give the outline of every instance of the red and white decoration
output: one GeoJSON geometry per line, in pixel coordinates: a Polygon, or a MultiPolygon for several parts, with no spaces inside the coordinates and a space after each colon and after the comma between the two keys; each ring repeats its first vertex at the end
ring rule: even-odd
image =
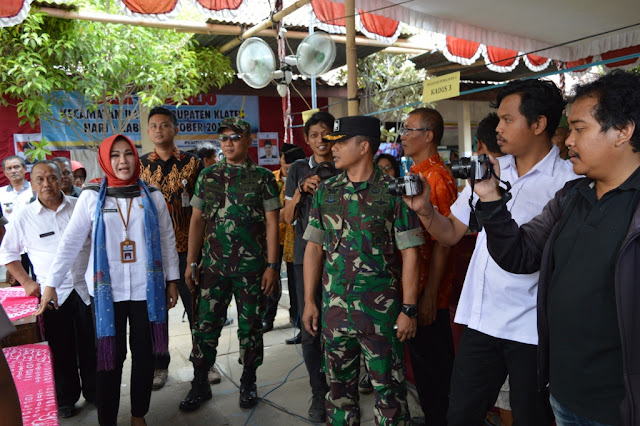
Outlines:
{"type": "Polygon", "coordinates": [[[8,27],[20,24],[27,16],[30,10],[31,0],[2,0],[0,3],[0,27],[8,27]]]}
{"type": "Polygon", "coordinates": [[[531,54],[526,55],[515,50],[504,49],[450,36],[447,36],[441,48],[443,54],[449,61],[465,65],[470,65],[474,63],[479,59],[481,54],[484,58],[485,64],[490,70],[501,73],[513,71],[519,63],[522,56],[526,66],[533,71],[538,72],[547,68],[551,61],[550,59],[531,54]]]}
{"type": "Polygon", "coordinates": [[[32,344],[5,348],[3,352],[16,385],[21,407],[23,423],[26,426],[30,425],[47,426],[58,426],[57,405],[50,348],[46,345],[32,344]]]}

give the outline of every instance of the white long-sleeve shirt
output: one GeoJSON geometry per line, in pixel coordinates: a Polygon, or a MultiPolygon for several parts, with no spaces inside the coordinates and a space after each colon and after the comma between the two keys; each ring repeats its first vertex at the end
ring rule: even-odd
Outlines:
{"type": "MultiPolygon", "coordinates": [[[[491,257],[488,250],[486,233],[483,229],[479,234],[466,276],[456,312],[455,322],[466,325],[470,328],[495,337],[528,344],[538,344],[536,309],[537,299],[538,272],[531,274],[513,274],[501,269],[491,257]]],[[[572,166],[558,156],[558,148],[554,146],[547,155],[523,176],[518,176],[514,157],[507,155],[498,158],[500,166],[500,179],[510,182],[512,198],[506,205],[519,226],[529,221],[540,213],[545,205],[566,182],[580,177],[573,173],[572,166]]],[[[471,212],[468,201],[472,190],[467,186],[451,208],[451,214],[463,223],[468,224],[471,212]]],[[[474,206],[478,198],[474,193],[474,206]]]]}
{"type": "MultiPolygon", "coordinates": [[[[146,301],[147,280],[146,275],[147,265],[144,223],[144,209],[141,197],[129,198],[118,198],[107,196],[102,209],[106,232],[106,251],[109,264],[112,292],[114,302],[129,301],[146,301]],[[117,207],[118,205],[126,221],[129,202],[132,203],[128,227],[128,238],[135,243],[136,261],[131,263],[122,263],[121,258],[120,245],[125,239],[125,228],[117,207]]],[[[73,262],[81,247],[81,240],[93,234],[95,210],[99,192],[91,190],[84,190],[79,197],[72,217],[63,236],[46,285],[57,289],[61,284],[65,270],[73,262]]],[[[179,260],[175,245],[175,237],[172,223],[166,203],[160,191],[152,191],[151,197],[157,208],[165,281],[177,280],[179,276],[179,260]]],[[[86,276],[89,292],[93,297],[94,263],[94,246],[92,242],[86,276]]]]}
{"type": "MultiPolygon", "coordinates": [[[[50,272],[52,264],[58,250],[58,245],[67,226],[72,216],[77,198],[64,196],[63,201],[56,211],[51,210],[45,207],[37,200],[27,205],[14,215],[7,227],[7,231],[0,247],[0,263],[5,265],[12,262],[21,260],[21,253],[27,250],[35,272],[37,280],[42,289],[50,272]]],[[[85,274],[89,252],[89,241],[85,238],[77,237],[79,255],[74,258],[75,262],[71,262],[65,268],[60,270],[60,284],[57,291],[59,304],[63,304],[74,288],[85,304],[89,304],[89,295],[85,278],[85,274]]]]}

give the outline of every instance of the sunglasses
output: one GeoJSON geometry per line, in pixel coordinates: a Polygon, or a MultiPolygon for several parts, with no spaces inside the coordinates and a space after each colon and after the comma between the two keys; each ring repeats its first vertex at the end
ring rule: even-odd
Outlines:
{"type": "Polygon", "coordinates": [[[240,140],[242,137],[242,135],[234,134],[232,135],[221,135],[219,138],[220,141],[225,142],[229,140],[232,142],[236,142],[240,140]]]}

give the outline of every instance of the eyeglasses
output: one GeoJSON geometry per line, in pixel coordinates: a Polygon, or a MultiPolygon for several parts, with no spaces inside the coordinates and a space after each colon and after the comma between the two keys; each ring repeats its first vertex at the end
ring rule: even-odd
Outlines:
{"type": "Polygon", "coordinates": [[[236,142],[240,140],[242,137],[242,135],[234,134],[232,135],[221,135],[219,139],[220,141],[225,142],[229,140],[232,142],[236,142]]]}
{"type": "Polygon", "coordinates": [[[394,167],[392,165],[389,165],[385,166],[380,166],[380,168],[384,171],[388,171],[393,170],[394,167]]]}
{"type": "Polygon", "coordinates": [[[411,131],[429,131],[432,129],[426,128],[409,128],[403,127],[399,129],[401,134],[402,135],[406,136],[411,131]]]}

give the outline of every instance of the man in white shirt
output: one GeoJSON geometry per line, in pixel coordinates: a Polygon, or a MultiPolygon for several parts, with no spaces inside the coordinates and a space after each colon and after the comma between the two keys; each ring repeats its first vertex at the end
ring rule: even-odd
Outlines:
{"type": "MultiPolygon", "coordinates": [[[[81,391],[87,401],[93,402],[95,398],[96,370],[95,336],[89,301],[87,285],[84,279],[89,247],[86,243],[84,253],[67,274],[62,285],[58,290],[58,309],[47,309],[44,314],[45,337],[52,351],[58,408],[60,417],[71,417],[75,412],[75,406],[81,391]]],[[[35,164],[31,172],[33,186],[38,199],[13,216],[0,249],[0,263],[5,265],[11,274],[15,276],[29,295],[39,296],[56,253],[59,241],[71,217],[77,199],[65,196],[61,190],[62,172],[55,162],[46,161],[35,164]],[[38,282],[32,280],[22,266],[19,254],[26,249],[30,252],[38,282]]]]}
{"type": "MultiPolygon", "coordinates": [[[[13,215],[30,203],[33,196],[33,191],[30,184],[25,178],[27,170],[25,159],[16,155],[12,155],[5,158],[2,163],[3,171],[5,175],[9,180],[10,184],[0,188],[0,205],[2,209],[3,215],[7,220],[13,215]]],[[[22,253],[21,261],[24,268],[35,278],[30,260],[26,253],[22,253]]],[[[9,281],[9,276],[6,280],[9,281]]]]}
{"type": "MultiPolygon", "coordinates": [[[[455,321],[466,325],[454,363],[448,417],[449,426],[481,425],[488,409],[492,407],[505,379],[509,373],[510,400],[515,422],[520,425],[550,425],[547,389],[537,390],[536,370],[538,337],[536,312],[538,273],[519,275],[506,272],[495,263],[488,252],[485,232],[481,230],[471,259],[458,305],[455,321]]],[[[501,180],[510,182],[512,198],[507,205],[517,224],[525,223],[541,212],[543,207],[566,182],[577,177],[570,166],[558,156],[558,148],[552,144],[551,138],[559,122],[565,103],[558,88],[551,81],[527,80],[512,82],[499,90],[496,102],[492,106],[498,108],[499,123],[496,129],[498,143],[505,156],[499,158],[501,180]]],[[[422,179],[425,190],[420,196],[404,198],[408,205],[415,210],[431,235],[445,245],[453,245],[461,239],[475,219],[475,211],[468,205],[472,190],[468,185],[451,208],[451,214],[447,217],[440,215],[429,203],[430,189],[426,180],[422,179]]],[[[474,205],[478,198],[474,195],[474,205]]]]}

